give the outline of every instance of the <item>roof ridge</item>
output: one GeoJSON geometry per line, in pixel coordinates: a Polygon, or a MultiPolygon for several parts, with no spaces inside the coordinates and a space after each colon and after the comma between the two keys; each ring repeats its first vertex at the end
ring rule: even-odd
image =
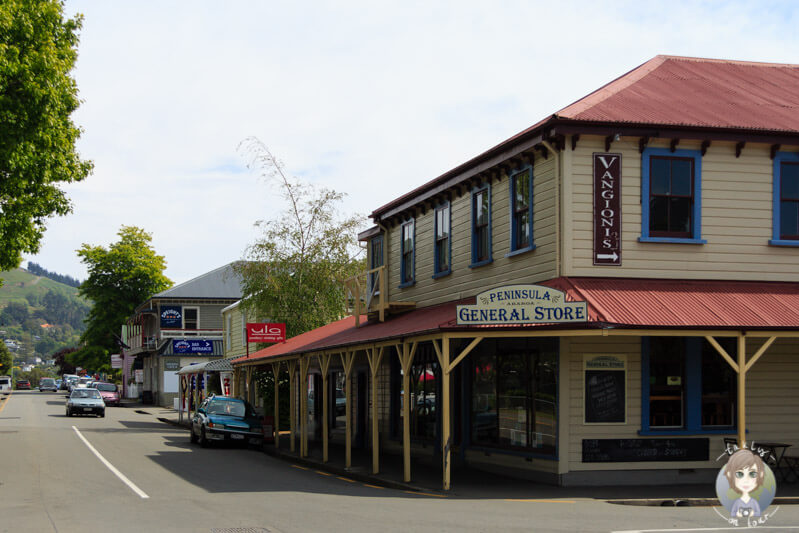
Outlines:
{"type": "Polygon", "coordinates": [[[658,57],[668,60],[674,60],[698,62],[719,63],[742,65],[747,65],[763,67],[790,67],[799,68],[799,64],[785,63],[777,63],[758,61],[736,60],[731,59],[709,58],[687,56],[665,55],[658,55],[658,57]]]}
{"type": "Polygon", "coordinates": [[[632,85],[653,71],[667,60],[670,56],[664,56],[658,55],[615,79],[569,105],[556,112],[553,116],[567,118],[572,118],[582,112],[596,105],[632,85]]]}

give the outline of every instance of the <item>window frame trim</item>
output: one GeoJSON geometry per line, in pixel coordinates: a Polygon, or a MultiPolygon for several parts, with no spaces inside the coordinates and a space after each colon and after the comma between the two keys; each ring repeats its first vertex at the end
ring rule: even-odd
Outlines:
{"type": "Polygon", "coordinates": [[[471,220],[471,262],[468,268],[475,268],[487,265],[493,262],[492,223],[493,225],[492,214],[492,200],[491,187],[490,182],[474,187],[471,192],[470,198],[471,220]],[[487,241],[487,258],[479,261],[476,258],[477,248],[476,229],[476,218],[475,199],[476,195],[484,191],[487,193],[488,204],[487,241]]]}
{"type": "Polygon", "coordinates": [[[414,217],[400,225],[400,283],[397,288],[405,288],[413,286],[415,283],[415,269],[416,247],[416,230],[415,218],[414,217]],[[405,266],[405,251],[404,228],[409,225],[413,226],[412,227],[411,274],[409,281],[404,281],[406,277],[405,266]]]}
{"type": "Polygon", "coordinates": [[[534,190],[534,173],[532,165],[526,164],[513,171],[509,176],[509,196],[510,252],[504,256],[509,257],[513,256],[536,249],[534,234],[533,206],[534,190]],[[528,205],[528,224],[530,239],[528,246],[516,248],[516,242],[517,236],[515,220],[516,215],[515,204],[515,177],[520,174],[529,170],[530,173],[528,205]]]}
{"type": "Polygon", "coordinates": [[[436,206],[433,213],[434,217],[433,247],[434,273],[431,279],[438,279],[452,274],[452,207],[450,201],[446,200],[436,206]],[[438,268],[439,261],[438,240],[438,212],[446,207],[447,210],[449,231],[447,239],[448,257],[448,269],[439,271],[438,268]]]}
{"type": "Polygon", "coordinates": [[[799,163],[799,152],[792,152],[778,151],[775,155],[773,162],[773,173],[772,182],[773,186],[772,205],[772,239],[768,240],[768,244],[773,246],[794,247],[799,247],[799,240],[787,239],[781,239],[781,232],[780,220],[781,212],[781,166],[783,162],[795,163],[799,163]]]}
{"type": "Polygon", "coordinates": [[[641,158],[641,233],[638,242],[694,244],[706,244],[706,240],[702,239],[701,226],[701,210],[702,155],[700,150],[682,149],[677,149],[646,147],[642,153],[641,158]],[[692,210],[693,223],[692,228],[692,237],[669,237],[651,236],[649,227],[650,219],[650,160],[651,156],[674,158],[688,158],[693,159],[694,171],[692,182],[693,205],[692,210]]]}

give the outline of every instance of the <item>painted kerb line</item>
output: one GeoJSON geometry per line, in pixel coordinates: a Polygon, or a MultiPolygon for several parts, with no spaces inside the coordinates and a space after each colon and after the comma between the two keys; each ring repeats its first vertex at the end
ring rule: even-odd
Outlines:
{"type": "Polygon", "coordinates": [[[150,497],[140,489],[114,466],[102,456],[80,432],[76,426],[71,426],[78,436],[96,457],[113,473],[132,490],[143,499],[147,499],[150,497]]]}

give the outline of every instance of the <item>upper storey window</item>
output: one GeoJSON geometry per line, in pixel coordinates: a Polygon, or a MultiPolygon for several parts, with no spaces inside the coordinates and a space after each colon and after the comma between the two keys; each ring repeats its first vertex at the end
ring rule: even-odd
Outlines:
{"type": "Polygon", "coordinates": [[[511,212],[511,253],[528,251],[534,249],[533,238],[533,178],[532,167],[527,166],[511,174],[510,184],[511,212]]]}
{"type": "Polygon", "coordinates": [[[450,274],[451,270],[451,230],[450,232],[451,217],[450,204],[447,203],[436,208],[435,213],[435,238],[434,261],[434,278],[440,277],[450,274]]]}
{"type": "Polygon", "coordinates": [[[773,210],[773,238],[769,244],[799,246],[799,153],[780,152],[774,158],[774,182],[773,189],[774,193],[773,210]]]}
{"type": "Polygon", "coordinates": [[[491,248],[491,212],[490,187],[487,185],[472,192],[472,262],[470,267],[475,267],[490,263],[492,261],[491,248]]]}
{"type": "Polygon", "coordinates": [[[644,151],[642,159],[642,232],[641,241],[652,242],[704,243],[701,239],[701,156],[699,151],[689,150],[676,150],[672,152],[667,149],[649,148],[644,151]]]}
{"type": "Polygon", "coordinates": [[[415,280],[414,266],[415,268],[415,225],[413,219],[401,225],[401,270],[400,268],[401,282],[400,287],[411,286],[415,280]]]}

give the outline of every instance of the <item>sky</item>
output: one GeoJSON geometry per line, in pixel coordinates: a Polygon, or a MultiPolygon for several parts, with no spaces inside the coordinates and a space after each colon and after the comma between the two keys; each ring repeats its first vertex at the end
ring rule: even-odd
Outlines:
{"type": "Polygon", "coordinates": [[[277,185],[260,176],[241,147],[247,138],[257,138],[282,161],[288,173],[312,184],[346,194],[339,211],[363,216],[366,229],[371,211],[446,172],[660,54],[799,64],[799,2],[682,2],[397,1],[278,2],[270,1],[66,0],[65,16],[83,15],[78,62],[73,73],[82,103],[72,120],[84,130],[77,147],[82,157],[94,161],[94,173],[82,182],[63,185],[74,206],[71,215],[50,219],[39,254],[24,257],[51,271],[84,280],[88,273],[75,252],[84,244],[110,246],[122,226],[138,226],[151,234],[154,251],[167,258],[166,274],[176,285],[243,257],[258,235],[256,221],[276,218],[284,208],[277,185]]]}

